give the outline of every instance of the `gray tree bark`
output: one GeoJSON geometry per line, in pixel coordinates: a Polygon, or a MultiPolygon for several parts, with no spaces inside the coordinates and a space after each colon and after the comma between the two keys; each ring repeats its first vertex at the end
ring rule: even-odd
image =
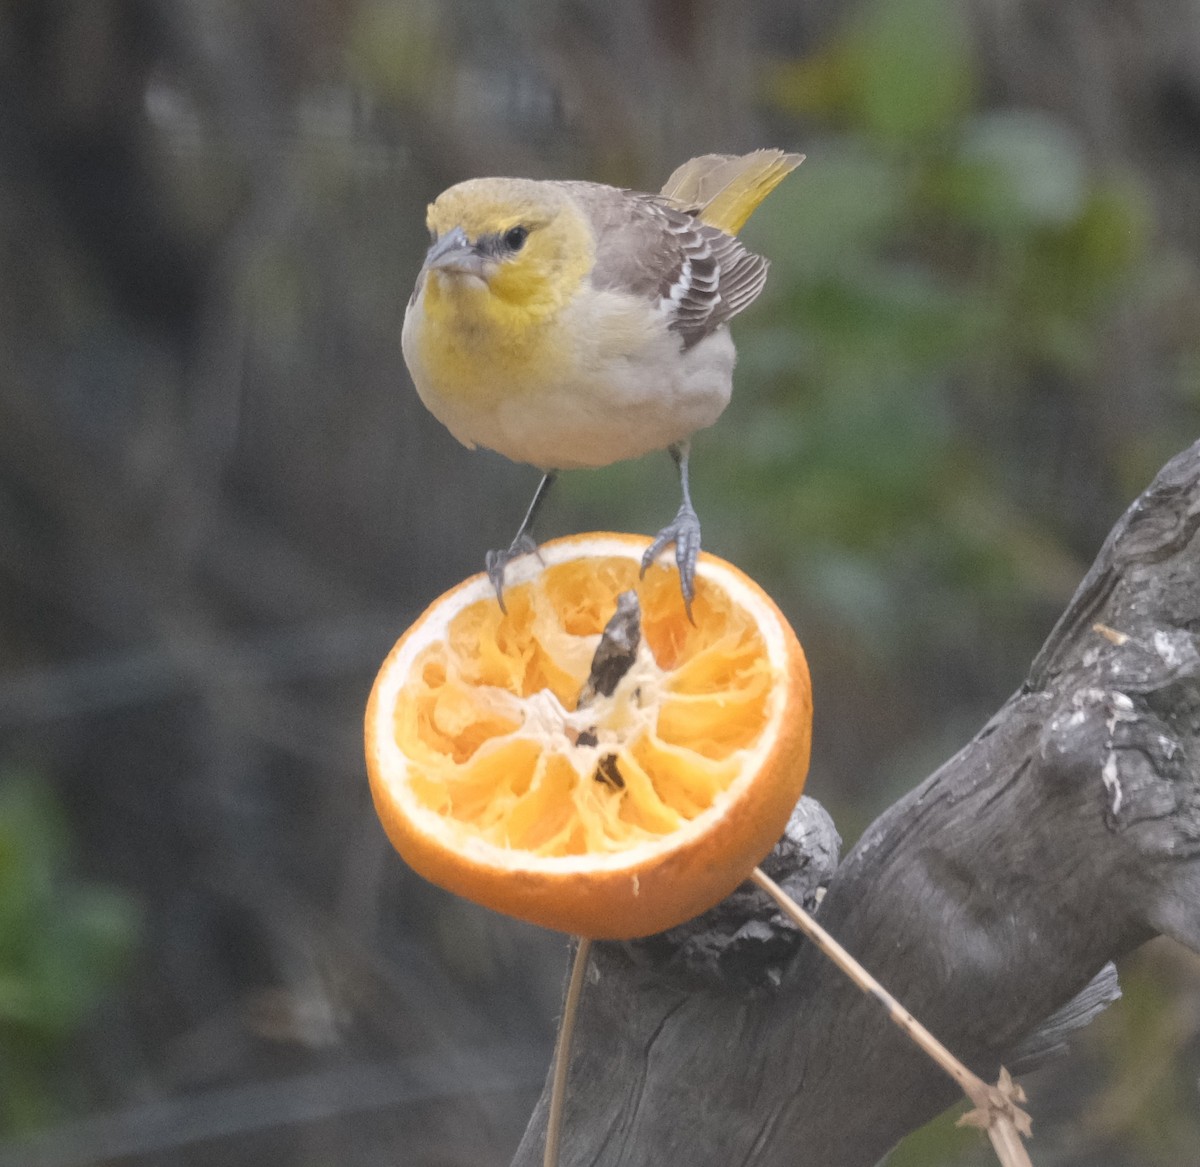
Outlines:
{"type": "MultiPolygon", "coordinates": [[[[1200,952],[1200,447],[1199,442],[1170,462],[1116,525],[1018,691],[960,752],[878,818],[839,866],[835,831],[821,807],[805,798],[766,869],[812,906],[824,884],[818,917],[923,1023],[984,1078],[995,1081],[1001,1063],[1018,1072],[1062,1049],[1062,1038],[1118,995],[1111,961],[1160,933],[1200,952]]],[[[647,941],[594,946],[569,1070],[562,1167],[654,1164],[870,1167],[905,1135],[957,1100],[955,1085],[896,1031],[875,1001],[857,991],[753,890],[745,889],[696,922],[647,941]]],[[[540,1165],[548,1095],[543,1094],[513,1163],[518,1167],[540,1165]]]]}

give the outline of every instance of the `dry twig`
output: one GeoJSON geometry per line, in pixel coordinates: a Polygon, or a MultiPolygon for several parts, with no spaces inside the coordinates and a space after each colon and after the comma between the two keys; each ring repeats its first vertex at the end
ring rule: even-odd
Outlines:
{"type": "Polygon", "coordinates": [[[554,1055],[554,1065],[543,1161],[545,1167],[557,1167],[561,1137],[561,1124],[571,1043],[585,973],[592,942],[588,938],[579,937],[577,943],[554,1055]]]}
{"type": "Polygon", "coordinates": [[[959,1120],[960,1125],[971,1125],[986,1130],[1003,1167],[1033,1167],[1020,1137],[1031,1134],[1031,1118],[1017,1105],[1025,1101],[1024,1091],[1002,1066],[997,1086],[990,1086],[967,1067],[905,1008],[843,947],[808,913],[759,868],[755,868],[751,878],[805,934],[850,980],[884,1007],[892,1021],[951,1077],[958,1083],[975,1108],[959,1120]]]}

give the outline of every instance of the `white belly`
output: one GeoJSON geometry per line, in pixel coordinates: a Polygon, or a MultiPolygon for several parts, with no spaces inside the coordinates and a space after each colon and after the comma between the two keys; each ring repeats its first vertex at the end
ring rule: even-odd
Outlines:
{"type": "Polygon", "coordinates": [[[585,338],[570,371],[546,384],[533,384],[524,376],[504,385],[496,373],[480,367],[480,392],[446,394],[422,363],[413,336],[422,323],[419,303],[405,317],[404,352],[417,389],[425,405],[463,444],[493,449],[514,461],[528,463],[545,470],[601,466],[636,457],[683,440],[716,421],[729,402],[736,353],[727,328],[721,328],[684,352],[678,335],[655,320],[653,330],[645,329],[633,344],[628,330],[596,328],[596,316],[580,328],[569,319],[563,322],[577,338],[585,338]]]}
{"type": "Polygon", "coordinates": [[[729,403],[735,352],[727,330],[722,330],[680,355],[676,334],[669,334],[665,359],[613,360],[594,370],[584,370],[576,383],[533,397],[516,395],[498,403],[485,435],[478,436],[475,441],[516,461],[530,463],[545,470],[603,466],[665,448],[714,423],[729,403]]]}

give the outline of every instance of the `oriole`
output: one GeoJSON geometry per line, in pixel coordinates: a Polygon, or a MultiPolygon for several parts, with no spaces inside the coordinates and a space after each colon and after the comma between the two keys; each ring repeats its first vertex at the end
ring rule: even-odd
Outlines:
{"type": "Polygon", "coordinates": [[[804,157],[764,149],[744,156],[705,155],[679,166],[657,196],[588,182],[490,178],[468,180],[446,190],[427,209],[432,241],[408,307],[403,328],[403,353],[423,404],[467,447],[483,446],[540,469],[544,474],[511,546],[487,553],[487,569],[502,607],[504,567],[513,557],[536,549],[531,526],[558,470],[602,466],[665,447],[677,465],[683,501],[673,521],[660,531],[643,558],[643,570],[672,542],[689,616],[701,533],[688,485],[689,440],[696,431],[714,423],[730,400],[735,353],[727,323],[758,296],[766,280],[768,261],[748,251],[734,236],[757,206],[804,157]]]}

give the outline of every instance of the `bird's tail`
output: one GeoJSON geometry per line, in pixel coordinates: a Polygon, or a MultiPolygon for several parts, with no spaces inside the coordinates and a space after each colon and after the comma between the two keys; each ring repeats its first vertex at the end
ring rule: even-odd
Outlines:
{"type": "Polygon", "coordinates": [[[786,153],[777,149],[761,149],[745,155],[704,155],[687,161],[674,171],[662,189],[661,195],[679,205],[698,211],[698,216],[703,222],[731,235],[736,234],[759,205],[783,179],[804,160],[805,155],[786,153]]]}

